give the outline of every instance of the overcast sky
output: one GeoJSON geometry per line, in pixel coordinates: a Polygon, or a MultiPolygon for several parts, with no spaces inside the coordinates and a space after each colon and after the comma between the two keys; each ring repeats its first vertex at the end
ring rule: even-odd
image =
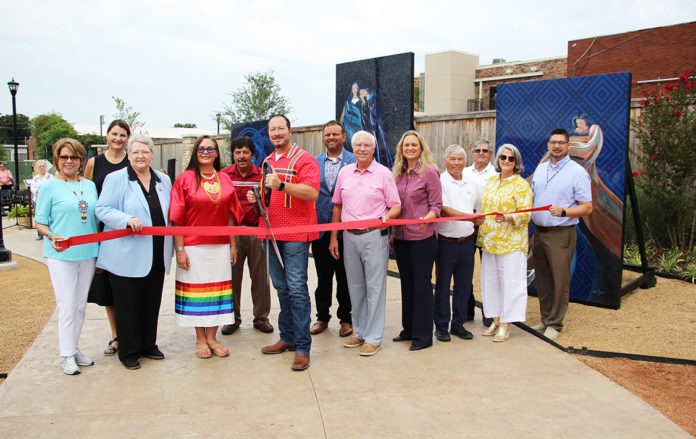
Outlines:
{"type": "Polygon", "coordinates": [[[453,49],[479,55],[480,65],[490,64],[493,58],[524,60],[566,55],[568,41],[696,20],[696,2],[671,0],[535,1],[376,1],[333,2],[325,1],[149,1],[61,1],[6,0],[0,10],[0,80],[5,91],[0,91],[0,114],[12,114],[10,91],[3,85],[14,77],[20,84],[17,100],[17,111],[31,117],[54,110],[72,123],[98,123],[100,113],[110,122],[116,109],[111,96],[120,97],[141,114],[141,120],[150,126],[171,126],[175,123],[194,123],[203,128],[215,128],[214,114],[230,101],[229,92],[243,86],[245,73],[273,70],[284,94],[295,110],[289,115],[295,125],[321,124],[335,116],[335,64],[406,52],[415,52],[415,74],[424,71],[424,54],[453,49]]]}

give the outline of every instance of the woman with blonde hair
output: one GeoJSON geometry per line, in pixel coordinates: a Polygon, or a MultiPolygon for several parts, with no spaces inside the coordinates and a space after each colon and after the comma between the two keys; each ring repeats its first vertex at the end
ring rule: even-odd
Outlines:
{"type": "MultiPolygon", "coordinates": [[[[402,308],[402,331],[392,341],[411,341],[410,350],[419,350],[432,346],[434,310],[434,300],[432,284],[432,273],[437,250],[437,225],[433,223],[394,227],[391,246],[395,254],[401,280],[402,308]]],[[[393,169],[402,208],[400,219],[427,219],[439,217],[442,205],[442,190],[439,173],[434,163],[431,151],[427,143],[417,131],[411,130],[404,133],[397,146],[397,152],[393,169]]]]}

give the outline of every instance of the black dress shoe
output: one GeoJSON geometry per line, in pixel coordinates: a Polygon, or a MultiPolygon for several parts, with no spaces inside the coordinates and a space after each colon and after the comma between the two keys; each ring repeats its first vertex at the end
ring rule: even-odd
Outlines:
{"type": "Polygon", "coordinates": [[[121,362],[123,363],[123,364],[126,369],[133,370],[139,369],[141,366],[139,362],[140,361],[134,360],[132,361],[126,360],[121,362]]]}
{"type": "Polygon", "coordinates": [[[156,360],[163,360],[166,356],[156,347],[150,351],[143,354],[145,357],[156,360]]]}
{"type": "Polygon", "coordinates": [[[395,337],[391,340],[394,342],[411,341],[412,339],[413,338],[405,337],[399,335],[395,337]]]}
{"type": "Polygon", "coordinates": [[[466,330],[463,326],[458,328],[453,328],[450,332],[451,334],[459,337],[460,338],[465,340],[469,340],[473,339],[473,335],[470,331],[466,330]]]}
{"type": "Polygon", "coordinates": [[[483,322],[483,326],[488,327],[492,324],[493,324],[493,318],[488,318],[484,316],[482,320],[483,322]]]}
{"type": "Polygon", "coordinates": [[[450,335],[447,331],[439,329],[435,331],[435,336],[438,341],[445,342],[449,342],[451,339],[450,335]]]}
{"type": "Polygon", "coordinates": [[[425,345],[419,346],[415,345],[411,345],[409,348],[409,351],[415,351],[428,348],[432,346],[433,345],[425,345]]]}

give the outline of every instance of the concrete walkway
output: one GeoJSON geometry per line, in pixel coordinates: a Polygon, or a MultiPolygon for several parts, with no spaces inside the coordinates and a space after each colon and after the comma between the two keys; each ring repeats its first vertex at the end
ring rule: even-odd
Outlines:
{"type": "MultiPolygon", "coordinates": [[[[360,357],[356,349],[344,349],[335,319],[328,330],[312,339],[311,367],[305,372],[291,372],[292,353],[271,356],[261,355],[260,346],[277,341],[278,333],[262,334],[251,327],[250,297],[247,292],[242,299],[243,327],[233,335],[218,337],[231,351],[229,358],[196,359],[194,329],[176,327],[173,316],[173,276],[166,278],[159,323],[159,347],[168,356],[164,361],[142,360],[141,370],[127,371],[116,358],[101,355],[110,336],[104,310],[89,303],[81,340],[81,351],[95,358],[96,366],[83,368],[79,376],[65,376],[60,369],[57,338],[57,318],[55,313],[19,364],[0,387],[0,436],[4,438],[35,437],[275,437],[338,438],[368,437],[459,438],[467,437],[564,438],[683,438],[691,436],[640,399],[582,363],[513,326],[511,340],[498,344],[481,335],[480,319],[466,325],[476,336],[469,342],[454,337],[450,343],[435,342],[433,348],[409,353],[407,343],[392,343],[401,326],[399,279],[388,278],[386,330],[382,350],[374,357],[360,357]]],[[[41,260],[41,243],[34,240],[34,230],[5,229],[5,244],[13,253],[41,260]]],[[[278,306],[275,292],[271,320],[277,328],[278,306]]],[[[313,263],[310,259],[310,292],[316,285],[313,263]]],[[[10,270],[0,276],[13,276],[10,270]]]]}

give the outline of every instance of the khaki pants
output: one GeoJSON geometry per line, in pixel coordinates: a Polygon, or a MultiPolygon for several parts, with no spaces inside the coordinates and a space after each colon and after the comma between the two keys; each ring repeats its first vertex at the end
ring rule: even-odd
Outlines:
{"type": "Polygon", "coordinates": [[[254,323],[267,322],[271,307],[270,290],[267,274],[265,256],[260,239],[255,236],[237,236],[237,260],[236,264],[232,266],[232,284],[235,322],[242,324],[240,309],[242,282],[245,260],[247,260],[251,281],[251,295],[253,306],[254,323]]]}
{"type": "Polygon", "coordinates": [[[558,331],[562,330],[564,317],[568,309],[571,265],[576,246],[576,233],[575,226],[566,227],[550,228],[546,231],[536,229],[534,235],[533,256],[542,323],[558,331]]]}

